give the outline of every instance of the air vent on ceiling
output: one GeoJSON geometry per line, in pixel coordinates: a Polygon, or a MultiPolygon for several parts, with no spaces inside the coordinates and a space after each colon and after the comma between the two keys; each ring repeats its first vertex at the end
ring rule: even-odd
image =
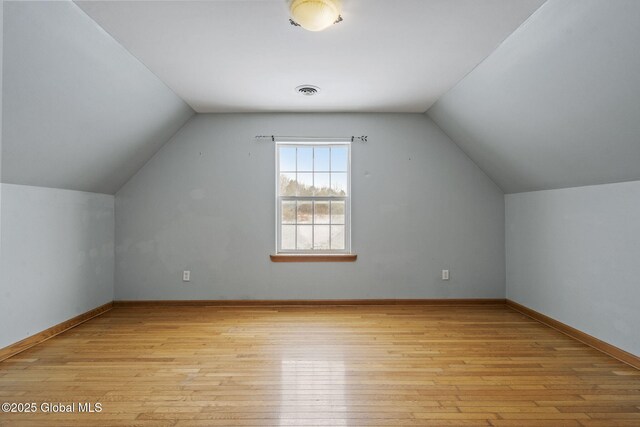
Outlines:
{"type": "Polygon", "coordinates": [[[298,86],[296,89],[297,92],[305,96],[312,96],[317,94],[321,90],[318,87],[310,85],[301,85],[303,86],[298,86]]]}

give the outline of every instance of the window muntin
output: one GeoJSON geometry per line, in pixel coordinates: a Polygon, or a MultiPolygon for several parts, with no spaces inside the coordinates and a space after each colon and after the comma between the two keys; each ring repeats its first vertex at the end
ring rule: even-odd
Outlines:
{"type": "Polygon", "coordinates": [[[276,147],[277,185],[277,253],[350,253],[350,144],[302,144],[278,143],[276,147]]]}

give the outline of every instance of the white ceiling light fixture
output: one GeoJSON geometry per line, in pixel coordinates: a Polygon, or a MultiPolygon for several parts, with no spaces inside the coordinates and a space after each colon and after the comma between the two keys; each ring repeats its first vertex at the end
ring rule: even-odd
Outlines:
{"type": "Polygon", "coordinates": [[[316,32],[321,31],[334,24],[342,21],[341,13],[342,7],[340,0],[289,0],[289,8],[291,17],[290,21],[292,25],[299,26],[307,30],[316,32]]]}

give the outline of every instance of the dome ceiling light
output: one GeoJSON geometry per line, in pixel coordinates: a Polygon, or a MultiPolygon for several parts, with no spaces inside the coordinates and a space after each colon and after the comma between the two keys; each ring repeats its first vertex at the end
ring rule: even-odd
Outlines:
{"type": "Polygon", "coordinates": [[[332,25],[342,21],[341,12],[341,0],[289,0],[289,7],[291,18],[290,23],[295,26],[300,26],[307,30],[317,32],[325,29],[332,25]]]}

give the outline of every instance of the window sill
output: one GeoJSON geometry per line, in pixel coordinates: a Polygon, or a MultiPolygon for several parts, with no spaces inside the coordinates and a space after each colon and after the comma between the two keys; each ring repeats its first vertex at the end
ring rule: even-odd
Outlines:
{"type": "Polygon", "coordinates": [[[270,257],[272,262],[355,262],[357,258],[357,254],[272,254],[270,257]]]}

